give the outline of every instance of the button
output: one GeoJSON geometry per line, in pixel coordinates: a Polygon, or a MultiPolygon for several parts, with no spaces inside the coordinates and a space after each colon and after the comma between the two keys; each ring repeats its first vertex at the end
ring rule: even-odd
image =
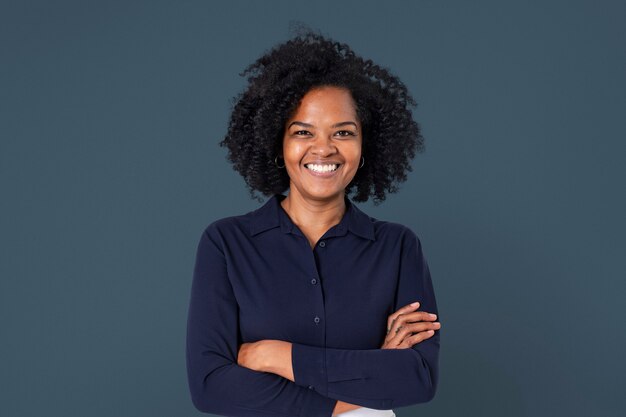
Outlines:
{"type": "Polygon", "coordinates": [[[315,388],[311,385],[309,385],[308,387],[309,389],[313,389],[315,388]]]}
{"type": "Polygon", "coordinates": [[[316,278],[312,278],[314,279],[311,279],[311,284],[315,285],[317,283],[317,279],[316,278]]]}
{"type": "Polygon", "coordinates": [[[317,325],[320,321],[320,319],[317,315],[314,319],[314,321],[317,325]]]}
{"type": "Polygon", "coordinates": [[[319,244],[320,247],[325,247],[325,243],[324,241],[320,241],[319,244]]]}

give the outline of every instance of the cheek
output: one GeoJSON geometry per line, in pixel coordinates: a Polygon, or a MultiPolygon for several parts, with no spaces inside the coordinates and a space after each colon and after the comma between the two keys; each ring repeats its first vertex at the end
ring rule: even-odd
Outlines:
{"type": "Polygon", "coordinates": [[[299,164],[300,160],[301,160],[304,153],[304,149],[302,145],[294,144],[291,144],[283,146],[283,154],[287,162],[291,164],[299,164]]]}
{"type": "Polygon", "coordinates": [[[360,164],[360,159],[362,155],[361,147],[360,143],[345,149],[344,151],[344,155],[345,155],[347,159],[349,159],[353,161],[353,163],[360,164]]]}

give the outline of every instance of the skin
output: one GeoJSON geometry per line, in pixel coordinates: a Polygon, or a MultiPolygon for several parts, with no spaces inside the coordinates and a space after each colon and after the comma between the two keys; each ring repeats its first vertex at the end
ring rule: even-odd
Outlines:
{"type": "Polygon", "coordinates": [[[310,90],[302,99],[297,111],[286,121],[283,142],[283,152],[284,164],[290,178],[290,192],[281,204],[292,220],[305,235],[313,248],[319,238],[331,227],[339,223],[346,209],[344,199],[345,189],[356,174],[360,162],[362,145],[361,124],[356,114],[355,104],[349,91],[345,89],[334,87],[323,87],[310,90]],[[312,174],[305,166],[306,162],[321,161],[334,161],[340,164],[335,175],[329,178],[321,178],[312,174]]]}
{"type": "MultiPolygon", "coordinates": [[[[307,238],[312,248],[328,229],[340,222],[346,210],[344,198],[346,187],[355,176],[360,163],[362,145],[361,124],[357,117],[355,103],[349,91],[338,87],[325,86],[314,88],[304,95],[297,110],[285,123],[282,153],[290,180],[290,193],[281,203],[282,207],[307,238]],[[341,164],[335,175],[329,178],[322,178],[312,175],[304,165],[310,161],[332,161],[341,164]]],[[[440,326],[435,316],[418,310],[419,304],[415,306],[408,305],[401,308],[388,317],[388,332],[381,349],[405,349],[431,337],[440,326]]],[[[252,343],[243,343],[238,350],[238,365],[258,371],[274,373],[295,382],[292,364],[292,343],[280,340],[262,340],[252,343]]],[[[360,408],[358,405],[337,401],[333,415],[360,408]]]]}

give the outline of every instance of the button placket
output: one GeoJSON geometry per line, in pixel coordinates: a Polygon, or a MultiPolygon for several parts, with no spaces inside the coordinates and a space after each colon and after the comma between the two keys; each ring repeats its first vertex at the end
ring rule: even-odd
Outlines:
{"type": "MultiPolygon", "coordinates": [[[[326,330],[324,325],[320,325],[325,314],[325,308],[322,284],[322,278],[319,273],[317,265],[315,249],[326,247],[326,241],[319,241],[312,250],[308,240],[303,236],[303,246],[306,247],[307,256],[310,261],[311,269],[311,274],[309,280],[310,284],[315,287],[311,288],[314,302],[312,312],[312,321],[314,325],[310,336],[312,339],[310,343],[319,346],[323,346],[326,338],[325,334],[326,330]]],[[[315,389],[315,387],[311,385],[308,389],[315,389]]]]}

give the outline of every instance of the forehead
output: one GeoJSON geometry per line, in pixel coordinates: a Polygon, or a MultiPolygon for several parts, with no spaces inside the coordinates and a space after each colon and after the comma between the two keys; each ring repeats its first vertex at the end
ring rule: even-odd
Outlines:
{"type": "Polygon", "coordinates": [[[339,117],[356,119],[356,107],[350,91],[348,89],[337,87],[323,86],[325,87],[317,87],[310,90],[303,96],[295,112],[291,119],[302,117],[335,118],[339,117]]]}

